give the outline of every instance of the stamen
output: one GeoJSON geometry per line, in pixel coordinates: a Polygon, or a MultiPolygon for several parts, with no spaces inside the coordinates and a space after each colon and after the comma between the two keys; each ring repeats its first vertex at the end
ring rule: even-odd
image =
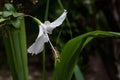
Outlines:
{"type": "Polygon", "coordinates": [[[56,58],[60,58],[59,57],[56,50],[55,49],[52,44],[50,40],[47,41],[51,44],[50,45],[52,48],[55,54],[56,58]]]}
{"type": "Polygon", "coordinates": [[[54,52],[55,54],[56,52],[56,51],[52,44],[50,40],[49,41],[49,42],[54,52]]]}

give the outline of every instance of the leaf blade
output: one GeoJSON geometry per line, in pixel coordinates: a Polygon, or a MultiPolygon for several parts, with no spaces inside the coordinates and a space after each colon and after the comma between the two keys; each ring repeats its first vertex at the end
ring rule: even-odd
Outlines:
{"type": "Polygon", "coordinates": [[[72,75],[76,64],[77,64],[80,54],[80,53],[83,49],[93,38],[100,37],[120,37],[120,33],[111,32],[99,31],[92,31],[94,32],[89,32],[85,34],[79,36],[71,40],[66,44],[61,53],[61,57],[60,60],[61,60],[60,62],[56,64],[56,67],[53,74],[53,80],[71,80],[72,75]]]}

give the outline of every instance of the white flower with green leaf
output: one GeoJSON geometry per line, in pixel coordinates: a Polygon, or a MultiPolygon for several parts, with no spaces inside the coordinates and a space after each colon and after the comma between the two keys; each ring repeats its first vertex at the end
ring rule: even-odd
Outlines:
{"type": "Polygon", "coordinates": [[[48,34],[52,34],[52,30],[57,27],[61,25],[65,19],[66,17],[67,12],[65,9],[64,11],[60,17],[54,21],[53,22],[45,21],[45,23],[41,23],[38,19],[33,17],[33,19],[37,21],[39,25],[39,33],[37,38],[33,44],[28,48],[28,52],[33,54],[37,54],[41,52],[42,52],[43,48],[44,48],[44,44],[47,42],[49,42],[54,52],[56,53],[55,49],[54,48],[49,39],[49,38],[48,34]]]}

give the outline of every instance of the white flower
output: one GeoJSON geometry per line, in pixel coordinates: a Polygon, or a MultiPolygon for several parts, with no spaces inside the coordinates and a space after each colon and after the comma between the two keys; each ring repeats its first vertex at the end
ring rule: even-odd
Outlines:
{"type": "Polygon", "coordinates": [[[67,12],[65,9],[64,11],[60,17],[54,21],[50,23],[49,21],[45,21],[44,25],[42,22],[40,26],[39,24],[39,33],[37,38],[33,44],[29,47],[27,51],[30,53],[34,54],[38,54],[39,53],[43,50],[44,46],[45,43],[48,42],[49,42],[53,50],[55,51],[55,50],[49,39],[48,34],[51,34],[53,29],[61,25],[64,20],[65,20],[67,12]]]}

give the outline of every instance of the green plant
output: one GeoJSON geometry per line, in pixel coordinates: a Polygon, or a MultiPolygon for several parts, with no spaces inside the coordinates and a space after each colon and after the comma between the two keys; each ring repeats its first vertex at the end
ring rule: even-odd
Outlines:
{"type": "MultiPolygon", "coordinates": [[[[97,37],[120,37],[120,33],[111,32],[101,31],[92,31],[94,32],[89,32],[84,34],[72,39],[69,41],[67,43],[64,47],[61,53],[60,60],[61,61],[57,63],[55,68],[53,76],[53,80],[71,80],[74,70],[74,69],[77,64],[80,54],[85,46],[90,42],[91,42],[91,40],[97,37]]],[[[82,78],[79,80],[83,80],[82,78]]],[[[81,73],[80,76],[82,76],[81,73]]]]}
{"type": "Polygon", "coordinates": [[[6,11],[4,11],[0,12],[1,13],[0,16],[1,23],[3,24],[1,28],[3,34],[1,35],[3,35],[3,39],[5,44],[6,54],[7,52],[7,58],[9,65],[13,78],[13,80],[28,80],[28,72],[27,57],[26,42],[25,24],[24,19],[22,16],[24,14],[16,12],[12,4],[5,4],[6,11]]]}

